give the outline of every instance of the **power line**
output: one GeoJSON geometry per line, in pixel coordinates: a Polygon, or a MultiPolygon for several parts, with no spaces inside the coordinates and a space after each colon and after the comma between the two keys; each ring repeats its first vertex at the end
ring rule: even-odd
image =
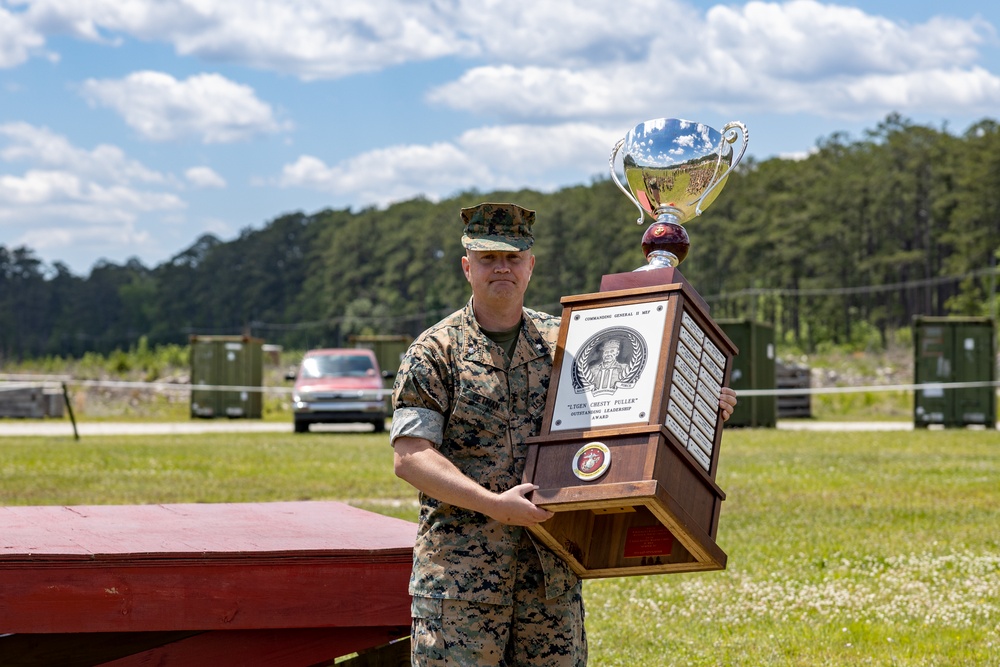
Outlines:
{"type": "MultiPolygon", "coordinates": [[[[130,381],[78,380],[66,375],[24,374],[0,374],[0,383],[9,383],[6,387],[0,384],[0,390],[22,386],[31,382],[55,385],[65,384],[88,388],[121,388],[136,389],[159,392],[216,391],[288,394],[293,390],[288,387],[223,385],[130,381]]],[[[764,389],[742,389],[738,391],[739,398],[755,396],[784,396],[912,391],[933,391],[993,387],[1000,389],[1000,380],[995,381],[939,382],[881,385],[764,389]]],[[[388,389],[382,389],[384,395],[392,392],[388,389]]]]}
{"type": "Polygon", "coordinates": [[[706,301],[729,300],[749,296],[771,295],[778,296],[833,296],[863,294],[870,294],[959,282],[965,279],[997,274],[1000,269],[993,267],[970,272],[957,276],[946,276],[878,285],[832,288],[815,288],[807,289],[795,288],[748,288],[731,293],[726,293],[703,297],[706,301]]]}
{"type": "MultiPolygon", "coordinates": [[[[703,296],[705,301],[711,303],[758,296],[807,297],[840,296],[883,293],[959,282],[966,279],[987,276],[1000,276],[1000,267],[988,267],[959,275],[945,276],[877,285],[825,288],[747,288],[734,292],[703,296]]],[[[281,323],[254,321],[250,323],[251,329],[261,331],[291,331],[334,326],[350,321],[366,324],[393,324],[407,322],[421,322],[431,318],[437,321],[462,306],[461,305],[404,315],[373,315],[369,316],[347,315],[303,322],[281,323]]],[[[555,313],[562,311],[559,302],[530,307],[546,312],[555,313]]]]}

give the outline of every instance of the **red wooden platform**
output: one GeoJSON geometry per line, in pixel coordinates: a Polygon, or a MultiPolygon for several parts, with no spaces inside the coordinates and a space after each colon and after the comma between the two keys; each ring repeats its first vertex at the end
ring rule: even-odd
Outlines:
{"type": "Polygon", "coordinates": [[[333,502],[291,502],[283,503],[150,505],[146,506],[0,507],[0,666],[151,665],[263,665],[286,667],[328,664],[337,657],[383,645],[409,634],[410,600],[407,591],[416,525],[333,502]]]}

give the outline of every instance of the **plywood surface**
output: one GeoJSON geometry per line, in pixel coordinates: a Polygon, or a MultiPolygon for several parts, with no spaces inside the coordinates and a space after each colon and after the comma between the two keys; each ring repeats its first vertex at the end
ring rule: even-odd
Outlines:
{"type": "Polygon", "coordinates": [[[0,506],[0,567],[9,567],[19,562],[47,560],[72,561],[174,559],[187,557],[208,560],[216,558],[236,558],[247,559],[276,556],[319,555],[362,559],[375,555],[384,560],[397,556],[408,560],[415,539],[416,525],[335,502],[283,502],[275,503],[195,504],[108,506],[0,506]]]}

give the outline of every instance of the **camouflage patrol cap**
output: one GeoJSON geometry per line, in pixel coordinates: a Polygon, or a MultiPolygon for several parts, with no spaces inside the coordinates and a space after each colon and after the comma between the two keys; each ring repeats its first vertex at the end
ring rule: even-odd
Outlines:
{"type": "Polygon", "coordinates": [[[483,203],[476,206],[462,209],[461,216],[465,226],[462,242],[467,249],[477,251],[522,251],[531,247],[534,241],[531,229],[535,218],[535,212],[513,204],[503,203],[483,203]]]}

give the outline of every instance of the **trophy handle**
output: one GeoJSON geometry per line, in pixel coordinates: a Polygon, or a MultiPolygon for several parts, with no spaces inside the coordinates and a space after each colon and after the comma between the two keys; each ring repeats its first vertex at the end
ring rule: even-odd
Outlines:
{"type": "MultiPolygon", "coordinates": [[[[733,144],[741,137],[743,142],[738,154],[735,159],[729,166],[727,173],[736,167],[742,159],[745,153],[748,143],[749,135],[745,124],[738,121],[733,121],[728,123],[724,126],[722,131],[723,139],[726,143],[733,144]]],[[[702,215],[701,203],[725,178],[718,178],[718,173],[721,166],[722,155],[720,150],[719,160],[717,163],[716,173],[713,177],[713,182],[697,200],[695,215],[702,215]]]]}
{"type": "Polygon", "coordinates": [[[619,151],[625,142],[625,138],[618,140],[612,151],[609,160],[610,171],[612,179],[616,185],[634,205],[638,208],[640,215],[636,222],[640,225],[644,223],[644,210],[636,198],[619,180],[615,168],[615,160],[619,151]]]}

